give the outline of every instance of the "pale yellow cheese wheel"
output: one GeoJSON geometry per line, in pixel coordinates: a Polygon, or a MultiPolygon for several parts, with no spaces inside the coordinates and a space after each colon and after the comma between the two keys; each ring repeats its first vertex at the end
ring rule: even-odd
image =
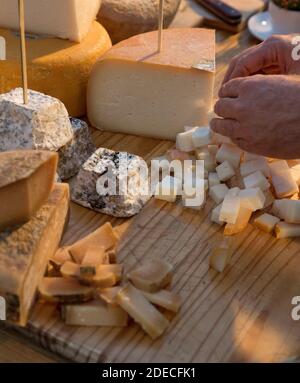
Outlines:
{"type": "MultiPolygon", "coordinates": [[[[86,89],[89,76],[92,68],[95,63],[111,46],[111,41],[109,36],[105,29],[98,23],[94,22],[89,33],[81,43],[75,43],[70,41],[57,38],[49,38],[38,36],[27,36],[26,42],[27,50],[28,74],[28,82],[29,88],[50,95],[59,99],[64,103],[70,115],[76,117],[81,116],[86,114],[86,89]]],[[[0,36],[4,37],[6,41],[7,53],[7,60],[0,62],[0,93],[5,93],[16,87],[20,87],[22,83],[21,76],[19,38],[15,31],[0,29],[0,36]]]]}
{"type": "MultiPolygon", "coordinates": [[[[113,42],[116,43],[122,40],[127,39],[132,36],[157,29],[158,25],[158,16],[159,0],[102,0],[102,4],[98,16],[98,20],[107,30],[113,42]]],[[[173,20],[178,10],[181,0],[164,0],[164,27],[167,28],[173,20]]]]}

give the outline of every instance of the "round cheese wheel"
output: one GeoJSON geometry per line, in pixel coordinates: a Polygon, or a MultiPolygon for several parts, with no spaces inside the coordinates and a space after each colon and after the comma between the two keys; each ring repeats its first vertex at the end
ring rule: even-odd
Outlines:
{"type": "MultiPolygon", "coordinates": [[[[102,4],[98,16],[98,20],[108,31],[113,42],[115,43],[128,38],[134,35],[154,30],[158,28],[158,18],[159,0],[102,0],[102,4]]],[[[166,28],[170,25],[174,18],[181,2],[181,0],[164,0],[164,28],[166,28]]]]}
{"type": "MultiPolygon", "coordinates": [[[[86,114],[86,88],[91,69],[100,56],[111,48],[111,41],[109,36],[105,29],[98,23],[94,22],[90,31],[81,43],[75,43],[68,40],[31,35],[27,35],[26,43],[27,51],[28,79],[28,88],[50,95],[59,99],[64,103],[70,115],[76,117],[81,116],[86,114]]],[[[4,29],[0,29],[0,36],[4,37],[6,41],[6,61],[0,61],[0,93],[5,93],[14,88],[21,86],[22,82],[20,58],[20,43],[18,34],[16,32],[4,29]]]]}

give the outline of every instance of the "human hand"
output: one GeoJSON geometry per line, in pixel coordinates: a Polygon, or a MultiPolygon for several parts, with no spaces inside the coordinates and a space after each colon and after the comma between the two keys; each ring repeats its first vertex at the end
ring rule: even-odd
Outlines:
{"type": "Polygon", "coordinates": [[[211,127],[215,132],[230,137],[234,143],[244,150],[249,152],[274,158],[289,159],[300,158],[300,76],[264,75],[254,75],[254,76],[242,78],[236,78],[226,83],[220,91],[220,98],[215,107],[215,113],[221,117],[213,119],[211,123],[211,127]]]}
{"type": "Polygon", "coordinates": [[[293,59],[292,53],[295,47],[293,40],[295,36],[291,35],[279,36],[273,36],[269,38],[262,43],[254,47],[249,48],[239,55],[233,58],[228,69],[223,82],[223,85],[234,78],[241,77],[245,77],[257,74],[300,74],[300,60],[293,59]]]}

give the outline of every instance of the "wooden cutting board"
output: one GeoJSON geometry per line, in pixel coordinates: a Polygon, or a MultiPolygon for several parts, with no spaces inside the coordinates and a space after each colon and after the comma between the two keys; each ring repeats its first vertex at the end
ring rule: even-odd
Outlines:
{"type": "Polygon", "coordinates": [[[183,0],[181,6],[180,11],[174,21],[172,26],[181,27],[189,26],[196,27],[201,25],[236,33],[246,28],[248,19],[254,14],[264,9],[266,4],[266,0],[249,0],[245,1],[237,0],[222,0],[225,2],[239,10],[242,14],[242,22],[236,26],[229,25],[198,4],[196,0],[183,0]]]}
{"type": "MultiPolygon", "coordinates": [[[[26,329],[16,329],[48,349],[73,361],[82,362],[231,362],[278,362],[300,354],[300,323],[291,319],[291,298],[300,294],[300,240],[277,240],[270,235],[259,231],[249,224],[247,230],[235,237],[234,254],[225,272],[221,275],[209,269],[209,254],[211,246],[222,234],[222,228],[210,222],[211,203],[207,204],[204,210],[200,212],[182,208],[180,204],[170,204],[152,199],[138,216],[130,220],[113,219],[72,204],[69,226],[62,243],[71,243],[91,232],[109,219],[114,226],[122,224],[122,243],[119,258],[127,270],[149,257],[158,256],[170,261],[175,267],[173,290],[181,294],[184,304],[179,314],[170,318],[171,326],[165,336],[155,342],[150,340],[134,322],[127,329],[67,327],[60,320],[56,306],[37,304],[26,329]]],[[[170,142],[94,130],[93,139],[97,145],[115,150],[128,151],[142,156],[147,160],[164,153],[174,144],[170,142]]],[[[238,35],[229,37],[221,32],[217,34],[217,52],[218,61],[215,91],[216,96],[231,57],[255,43],[246,31],[238,35]]]]}

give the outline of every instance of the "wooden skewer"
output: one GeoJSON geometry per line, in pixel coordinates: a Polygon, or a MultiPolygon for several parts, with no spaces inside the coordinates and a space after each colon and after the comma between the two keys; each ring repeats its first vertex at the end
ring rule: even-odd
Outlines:
{"type": "Polygon", "coordinates": [[[163,30],[164,12],[164,0],[159,0],[159,19],[158,40],[158,52],[161,52],[162,50],[162,40],[163,30]]]}
{"type": "Polygon", "coordinates": [[[26,49],[25,29],[25,25],[24,4],[24,0],[18,0],[19,10],[19,20],[20,30],[21,52],[21,58],[22,74],[23,94],[23,98],[24,104],[28,104],[28,89],[27,70],[26,49]]]}

